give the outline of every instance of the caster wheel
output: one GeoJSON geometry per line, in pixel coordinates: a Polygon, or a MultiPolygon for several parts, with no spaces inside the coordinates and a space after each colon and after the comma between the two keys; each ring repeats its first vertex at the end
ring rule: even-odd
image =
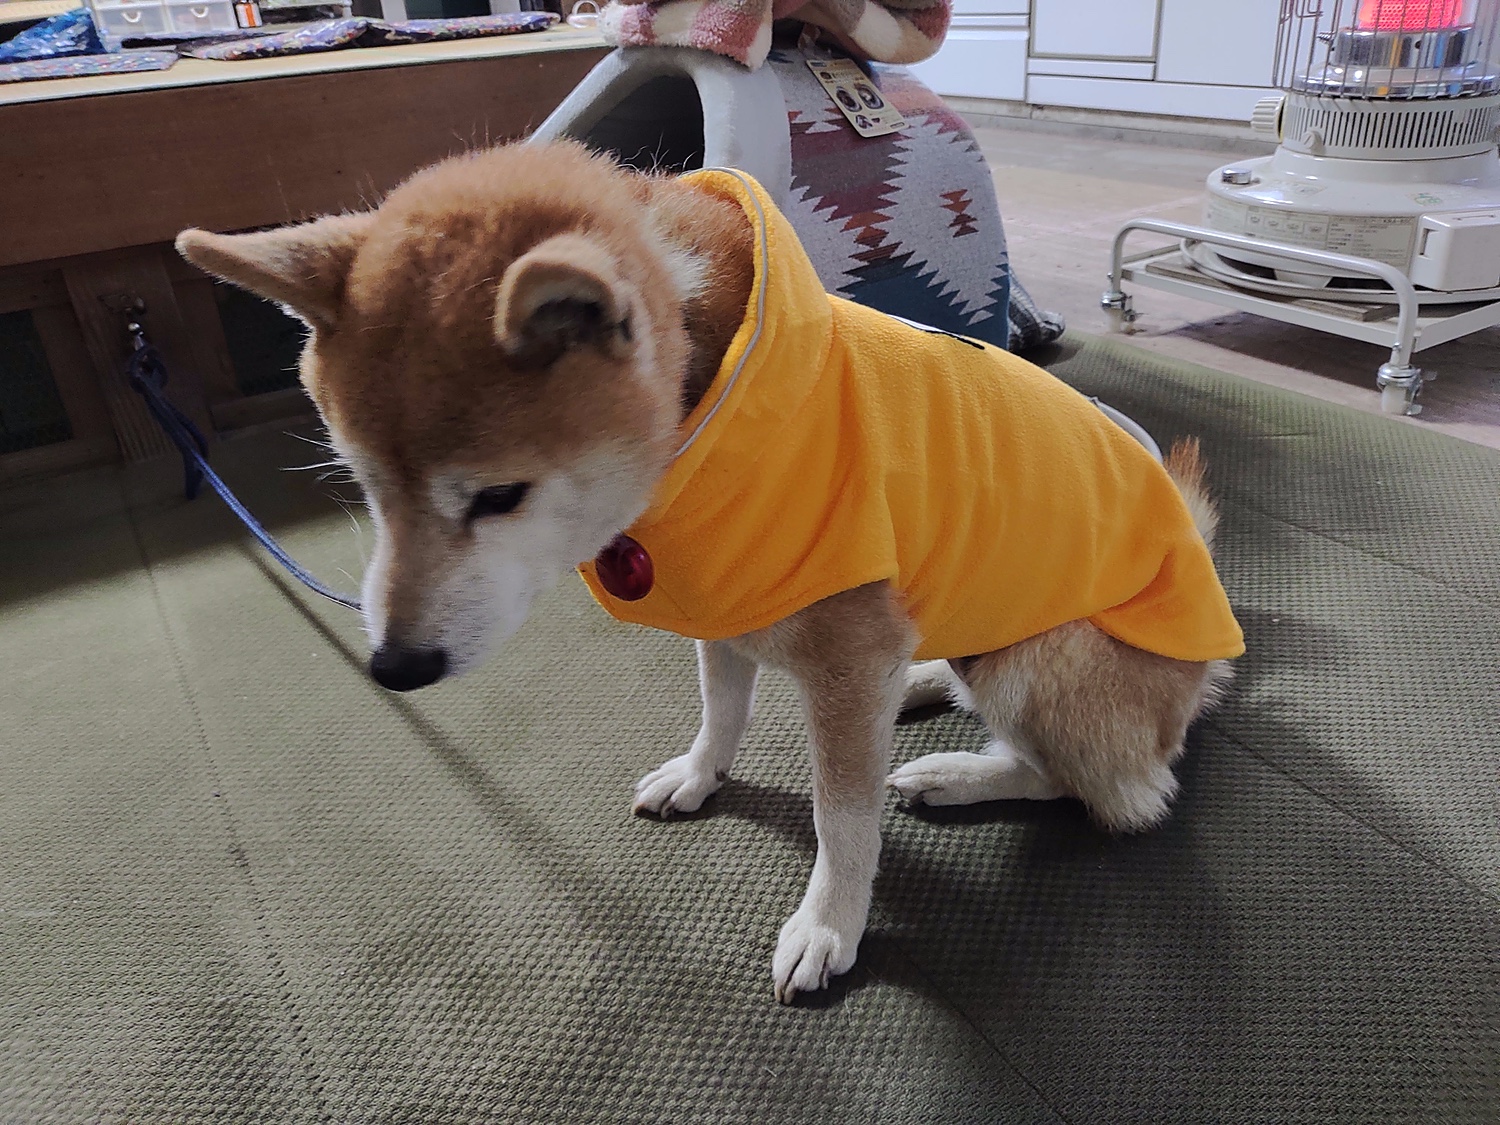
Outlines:
{"type": "Polygon", "coordinates": [[[1415,415],[1421,412],[1421,407],[1414,402],[1409,388],[1399,386],[1394,384],[1390,384],[1381,389],[1381,409],[1383,413],[1399,415],[1415,415]]]}
{"type": "Polygon", "coordinates": [[[1105,314],[1108,331],[1112,333],[1130,333],[1134,331],[1133,325],[1137,317],[1131,296],[1117,290],[1109,290],[1101,298],[1100,304],[1105,314]]]}

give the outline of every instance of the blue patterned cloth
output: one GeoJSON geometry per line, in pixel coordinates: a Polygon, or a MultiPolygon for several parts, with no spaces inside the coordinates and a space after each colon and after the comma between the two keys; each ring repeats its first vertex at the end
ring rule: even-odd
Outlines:
{"type": "Polygon", "coordinates": [[[329,51],[355,47],[370,47],[483,37],[543,30],[558,22],[559,16],[549,12],[521,12],[498,15],[443,19],[423,19],[392,23],[365,18],[324,21],[284,33],[210,44],[199,44],[178,48],[183,55],[212,60],[239,60],[329,51]]]}
{"type": "Polygon", "coordinates": [[[46,19],[23,31],[11,39],[0,44],[0,63],[9,63],[98,54],[104,53],[106,49],[100,39],[89,11],[85,8],[78,8],[46,19]]]}
{"type": "Polygon", "coordinates": [[[133,72],[158,71],[171,68],[179,57],[173,52],[129,52],[41,59],[0,65],[0,84],[42,79],[76,77],[133,72]]]}

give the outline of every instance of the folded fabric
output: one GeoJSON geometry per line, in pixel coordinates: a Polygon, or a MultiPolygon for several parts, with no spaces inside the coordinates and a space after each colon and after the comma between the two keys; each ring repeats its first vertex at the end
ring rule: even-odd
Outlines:
{"type": "Polygon", "coordinates": [[[498,15],[443,19],[423,19],[393,23],[365,18],[325,21],[280,34],[260,36],[253,39],[186,46],[179,48],[180,53],[197,58],[230,61],[337,50],[354,47],[372,47],[492,36],[543,30],[558,22],[559,16],[549,12],[522,12],[498,15]]]}
{"type": "Polygon", "coordinates": [[[83,55],[0,64],[0,84],[42,79],[90,76],[105,74],[165,70],[174,65],[178,56],[170,52],[133,52],[120,54],[83,55]]]}
{"type": "Polygon", "coordinates": [[[249,29],[236,28],[211,31],[164,31],[135,35],[126,35],[119,40],[119,46],[124,49],[147,49],[178,50],[183,47],[197,47],[215,43],[259,38],[277,34],[276,30],[263,28],[249,29]]]}
{"type": "Polygon", "coordinates": [[[943,42],[951,17],[951,0],[611,0],[601,14],[599,27],[606,40],[624,46],[687,46],[725,55],[755,70],[764,62],[771,45],[773,21],[791,18],[822,28],[855,57],[886,63],[914,63],[932,56],[943,42]]]}
{"type": "Polygon", "coordinates": [[[43,20],[0,45],[0,63],[6,63],[99,54],[105,51],[88,10],[80,7],[43,20]]]}

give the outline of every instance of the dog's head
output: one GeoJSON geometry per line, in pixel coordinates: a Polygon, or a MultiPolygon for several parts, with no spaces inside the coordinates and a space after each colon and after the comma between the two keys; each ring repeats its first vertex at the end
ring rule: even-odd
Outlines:
{"type": "Polygon", "coordinates": [[[520,626],[534,597],[640,516],[671,454],[688,348],[681,307],[691,272],[652,228],[647,181],[567,144],[507,147],[455,158],[415,175],[372,212],[331,217],[292,227],[231,237],[188,230],[177,239],[180,252],[203,269],[284,305],[310,326],[300,372],[336,447],[364,488],[376,530],[374,552],[363,583],[364,618],[375,650],[371,672],[384,686],[403,691],[472,667],[520,626]]]}

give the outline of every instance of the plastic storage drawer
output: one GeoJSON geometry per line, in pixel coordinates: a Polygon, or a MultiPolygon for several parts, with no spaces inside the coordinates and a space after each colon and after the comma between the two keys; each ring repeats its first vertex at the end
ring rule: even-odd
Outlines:
{"type": "Polygon", "coordinates": [[[167,0],[166,10],[171,30],[181,32],[235,30],[237,26],[232,0],[167,0]]]}
{"type": "Polygon", "coordinates": [[[104,37],[116,41],[164,32],[169,30],[166,8],[160,3],[126,3],[95,6],[94,13],[100,32],[104,37]]]}

